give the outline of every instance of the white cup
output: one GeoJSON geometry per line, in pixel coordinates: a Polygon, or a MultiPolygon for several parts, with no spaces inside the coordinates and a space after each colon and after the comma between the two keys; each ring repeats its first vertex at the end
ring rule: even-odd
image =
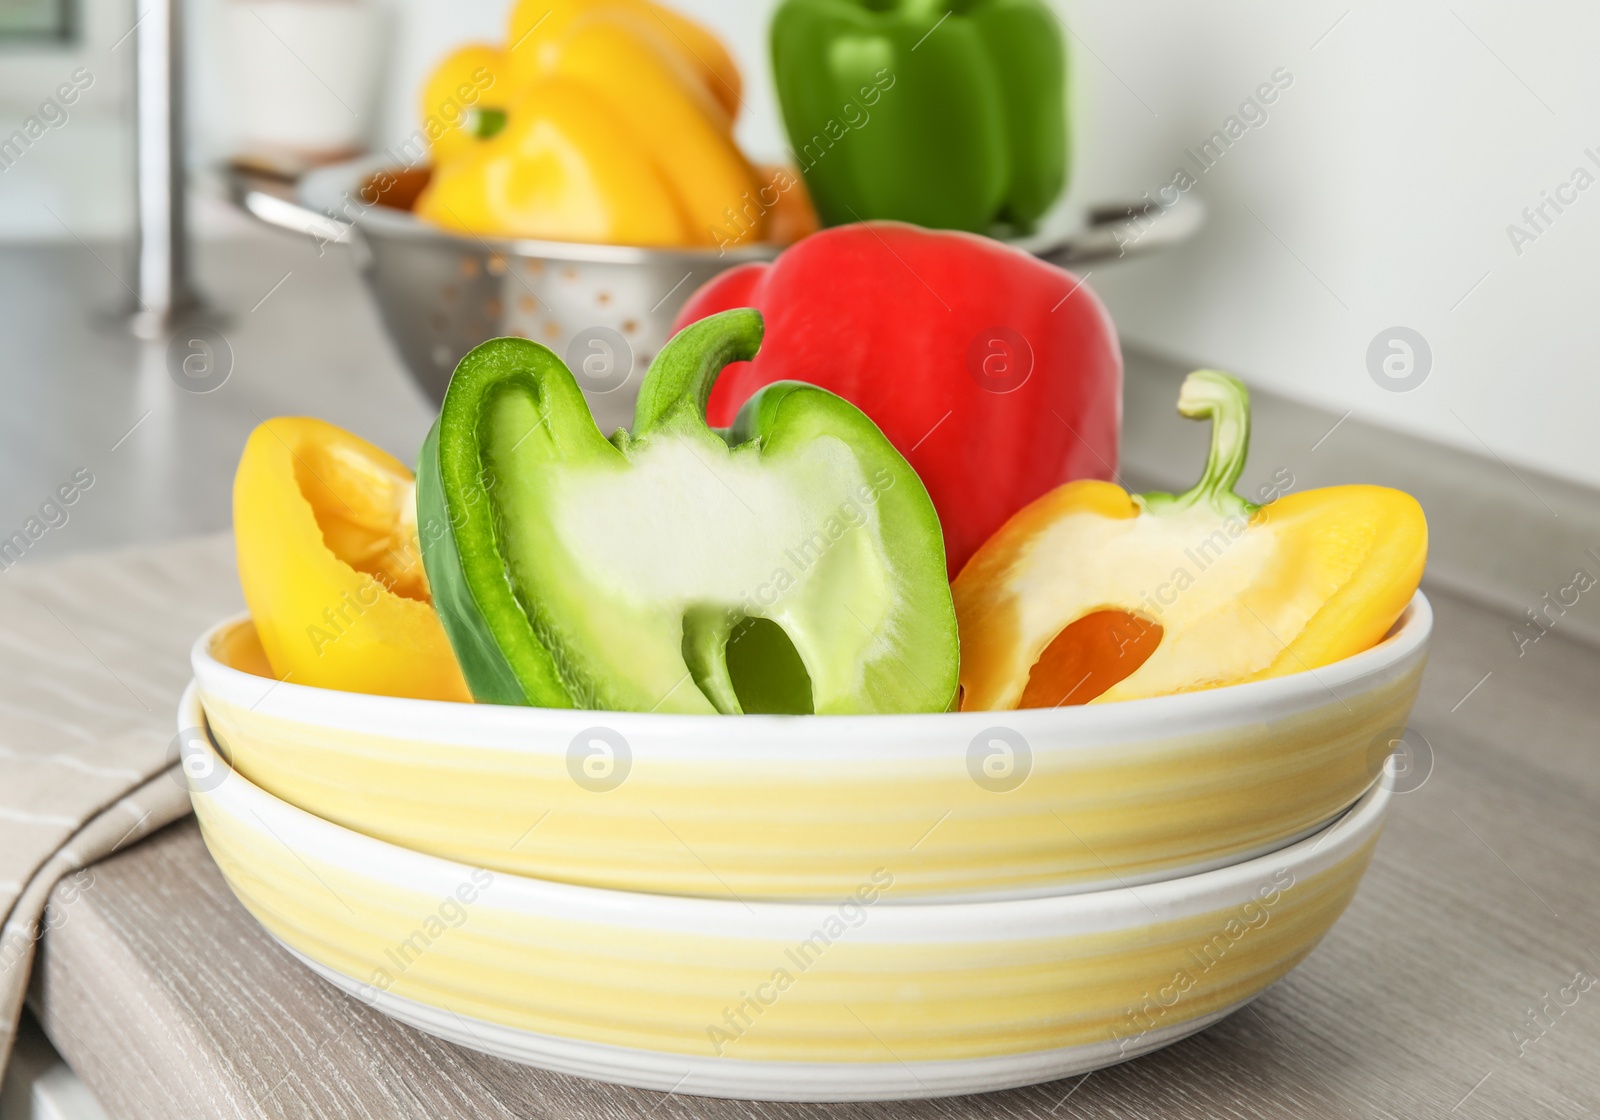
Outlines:
{"type": "Polygon", "coordinates": [[[374,99],[383,50],[383,12],[370,0],[229,0],[225,7],[226,84],[238,139],[246,149],[317,159],[357,153],[364,150],[372,133],[374,99]]]}

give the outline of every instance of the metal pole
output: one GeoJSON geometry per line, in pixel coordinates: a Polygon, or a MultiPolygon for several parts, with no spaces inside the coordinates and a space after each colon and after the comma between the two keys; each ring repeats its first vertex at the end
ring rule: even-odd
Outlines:
{"type": "Polygon", "coordinates": [[[139,304],[132,319],[134,332],[144,338],[160,338],[200,305],[189,282],[184,131],[182,0],[147,0],[148,6],[136,33],[137,297],[139,304]]]}

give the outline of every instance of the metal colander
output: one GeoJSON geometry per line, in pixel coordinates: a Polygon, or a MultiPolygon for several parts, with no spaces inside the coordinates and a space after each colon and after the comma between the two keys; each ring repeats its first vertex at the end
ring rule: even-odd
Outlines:
{"type": "MultiPolygon", "coordinates": [[[[718,273],[742,263],[772,259],[780,248],[763,244],[729,251],[660,249],[463,236],[436,229],[404,210],[360,203],[361,189],[385,162],[369,159],[314,171],[292,186],[230,168],[228,180],[233,200],[262,221],[324,242],[351,245],[389,334],[416,383],[435,400],[441,400],[457,361],[472,347],[489,338],[516,335],[542,342],[567,360],[604,432],[631,423],[637,388],[651,359],[668,338],[672,321],[690,294],[718,273]]],[[[1202,204],[1190,198],[1154,220],[1146,203],[1096,208],[1068,232],[1047,232],[1015,244],[1061,266],[1149,251],[1188,238],[1203,220],[1202,204]]]]}

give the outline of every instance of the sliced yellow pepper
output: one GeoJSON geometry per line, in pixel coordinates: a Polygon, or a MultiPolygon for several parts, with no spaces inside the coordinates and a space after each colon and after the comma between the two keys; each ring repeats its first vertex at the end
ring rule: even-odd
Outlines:
{"type": "Polygon", "coordinates": [[[1233,493],[1249,448],[1249,401],[1244,385],[1228,374],[1201,370],[1187,377],[1178,402],[1182,415],[1213,420],[1210,455],[1201,482],[1182,495],[1133,495],[1100,480],[1067,483],[1020,510],[973,556],[952,584],[962,644],[962,710],[995,710],[1114,701],[1204,689],[1319,668],[1368,648],[1382,639],[1411,600],[1423,572],[1427,547],[1426,517],[1414,498],[1396,490],[1364,484],[1293,493],[1260,507],[1233,493]]]}
{"type": "Polygon", "coordinates": [[[524,238],[658,246],[689,243],[691,235],[668,182],[634,139],[623,118],[586,86],[564,79],[548,79],[535,83],[508,112],[505,129],[437,169],[415,206],[415,214],[449,230],[524,238]]]}
{"type": "Polygon", "coordinates": [[[273,674],[294,683],[371,694],[464,701],[471,698],[430,597],[417,539],[414,482],[411,472],[387,453],[333,425],[311,418],[277,418],[259,425],[247,442],[234,482],[234,525],[239,574],[244,595],[273,674]]]}
{"type": "Polygon", "coordinates": [[[436,68],[423,87],[420,107],[424,134],[431,143],[434,162],[449,160],[467,150],[478,138],[483,111],[502,105],[511,95],[505,52],[488,44],[469,44],[451,53],[436,68]]]}
{"type": "Polygon", "coordinates": [[[700,24],[663,5],[644,0],[520,0],[512,8],[508,31],[509,66],[513,80],[525,84],[548,69],[549,61],[574,22],[589,15],[628,16],[659,31],[661,39],[671,45],[707,93],[720,105],[722,118],[731,123],[741,107],[742,79],[734,60],[719,38],[700,24]]]}

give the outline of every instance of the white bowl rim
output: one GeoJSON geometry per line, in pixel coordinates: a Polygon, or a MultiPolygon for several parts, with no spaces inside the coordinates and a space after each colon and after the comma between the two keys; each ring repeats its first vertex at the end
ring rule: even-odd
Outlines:
{"type": "MultiPolygon", "coordinates": [[[[290,852],[307,851],[322,860],[417,893],[447,898],[463,884],[476,883],[495,909],[559,919],[733,937],[786,938],[838,916],[853,896],[823,902],[744,899],[730,891],[730,899],[645,893],[543,880],[482,868],[415,851],[359,833],[306,812],[257,787],[238,772],[227,768],[220,783],[194,796],[213,799],[224,812],[290,852]]],[[[1393,795],[1382,775],[1353,806],[1318,832],[1280,850],[1224,867],[1153,883],[1091,892],[1016,899],[961,901],[902,901],[889,905],[855,904],[873,917],[849,929],[848,937],[873,942],[987,942],[1057,936],[1067,927],[1075,934],[1116,931],[1256,901],[1261,884],[1277,882],[1287,870],[1291,884],[1340,863],[1380,829],[1393,795]]],[[[181,739],[182,772],[192,775],[191,759],[217,767],[216,750],[208,735],[184,735],[181,739]]],[[[193,704],[191,681],[183,706],[193,704]]]]}
{"type": "Polygon", "coordinates": [[[247,612],[224,619],[201,634],[190,651],[193,672],[208,692],[215,682],[236,696],[260,693],[248,706],[265,714],[417,740],[541,750],[540,735],[574,736],[602,726],[633,742],[669,737],[683,744],[759,743],[769,757],[779,747],[802,748],[818,757],[836,757],[829,744],[856,755],[879,746],[889,753],[941,756],[998,727],[1021,734],[1037,750],[1068,746],[1096,746],[1151,737],[1164,738],[1244,719],[1259,721],[1266,712],[1317,702],[1324,693],[1342,702],[1341,687],[1355,692],[1423,653],[1434,623],[1429,599],[1419,589],[1385,639],[1367,650],[1318,669],[1212,689],[1098,705],[1000,711],[809,716],[690,714],[547,708],[391,697],[329,689],[259,676],[221,663],[210,651],[216,636],[250,619],[247,612]]]}

